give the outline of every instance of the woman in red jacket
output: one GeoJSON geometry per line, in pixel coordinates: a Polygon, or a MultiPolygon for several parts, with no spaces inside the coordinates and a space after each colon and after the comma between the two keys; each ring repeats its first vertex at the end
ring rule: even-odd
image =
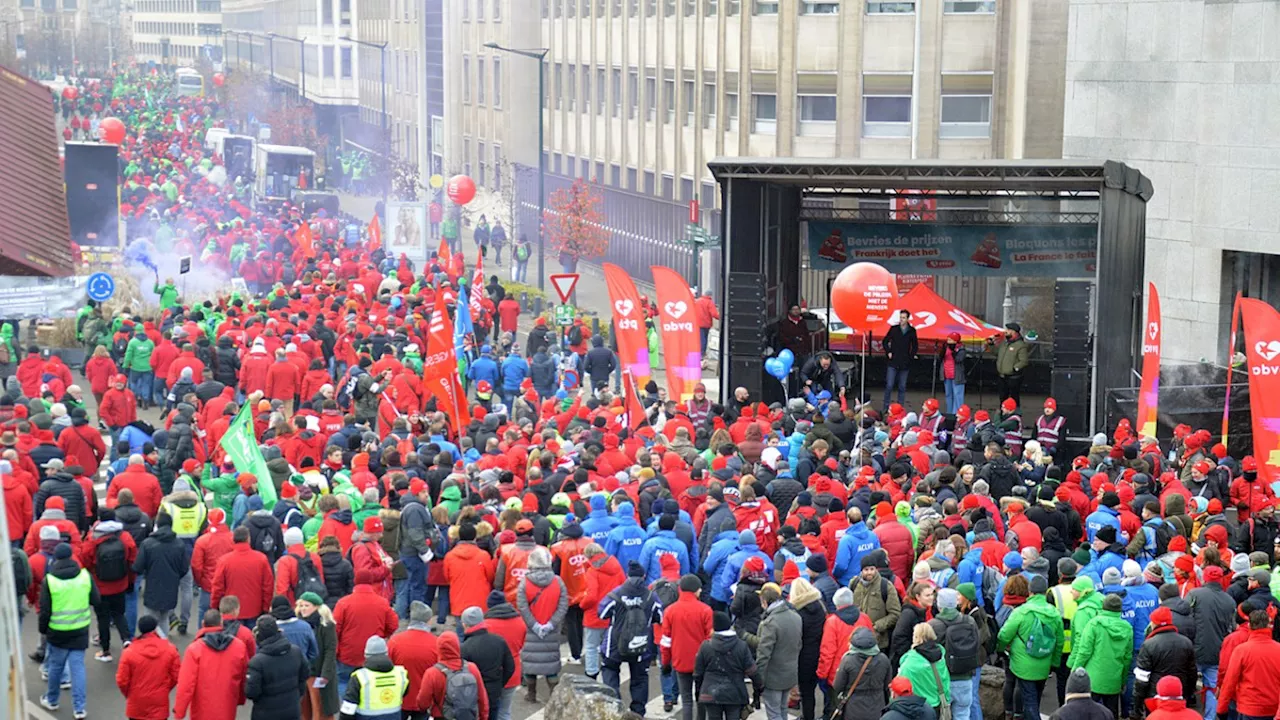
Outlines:
{"type": "Polygon", "coordinates": [[[84,375],[89,380],[91,392],[98,406],[102,405],[104,395],[110,387],[112,378],[118,374],[118,369],[115,363],[111,358],[106,347],[102,345],[98,345],[93,355],[85,364],[84,375]]]}
{"type": "Polygon", "coordinates": [[[302,401],[311,401],[319,393],[322,386],[333,382],[322,360],[318,359],[311,361],[308,369],[302,379],[299,395],[302,401]]]}
{"type": "MultiPolygon", "coordinates": [[[[440,636],[438,644],[439,664],[454,672],[465,669],[473,675],[478,689],[478,699],[477,718],[487,718],[489,714],[489,699],[486,694],[483,678],[475,664],[462,660],[458,638],[455,633],[446,633],[440,636]]],[[[445,699],[446,683],[445,673],[438,667],[434,666],[426,670],[418,696],[418,707],[430,708],[430,716],[434,718],[443,717],[443,707],[445,699]]]]}
{"type": "Polygon", "coordinates": [[[586,579],[586,587],[580,605],[584,611],[583,625],[584,629],[584,673],[595,678],[600,670],[600,646],[609,627],[609,621],[600,618],[597,612],[598,605],[601,600],[626,580],[626,575],[616,558],[607,554],[600,545],[593,543],[582,552],[590,565],[586,579]]]}
{"type": "Polygon", "coordinates": [[[167,720],[169,713],[169,694],[178,684],[181,665],[178,652],[175,646],[155,633],[157,622],[153,616],[143,616],[138,619],[138,636],[123,652],[116,676],[116,684],[126,699],[125,715],[132,720],[167,720]]]}
{"type": "Polygon", "coordinates": [[[123,374],[116,374],[112,380],[112,385],[104,392],[103,397],[98,407],[99,419],[115,433],[125,426],[137,420],[137,401],[133,392],[128,387],[127,377],[123,374]]]}

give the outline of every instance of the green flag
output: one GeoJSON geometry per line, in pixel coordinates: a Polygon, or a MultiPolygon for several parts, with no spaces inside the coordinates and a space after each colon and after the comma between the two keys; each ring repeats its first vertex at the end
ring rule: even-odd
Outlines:
{"type": "Polygon", "coordinates": [[[270,471],[256,442],[249,405],[245,403],[228,427],[220,442],[220,446],[231,459],[238,472],[252,474],[258,479],[257,489],[263,500],[264,508],[270,510],[276,502],[277,497],[270,471]]]}

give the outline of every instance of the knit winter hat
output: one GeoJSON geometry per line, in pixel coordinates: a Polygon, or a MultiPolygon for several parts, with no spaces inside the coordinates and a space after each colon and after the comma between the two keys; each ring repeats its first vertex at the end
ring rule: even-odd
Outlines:
{"type": "Polygon", "coordinates": [[[379,636],[375,635],[368,638],[365,644],[364,653],[365,657],[370,657],[378,655],[384,655],[388,653],[387,645],[385,640],[379,636]]]}
{"type": "Polygon", "coordinates": [[[411,623],[420,624],[425,624],[429,622],[431,615],[431,608],[424,602],[415,600],[410,604],[409,619],[411,623]]]}
{"type": "Polygon", "coordinates": [[[460,617],[464,629],[468,629],[480,624],[484,621],[484,613],[478,606],[473,606],[465,609],[460,617]]]}
{"type": "Polygon", "coordinates": [[[290,547],[303,544],[305,540],[303,532],[300,528],[291,527],[283,533],[283,540],[286,547],[290,547]]]}
{"type": "Polygon", "coordinates": [[[1107,595],[1103,601],[1103,610],[1114,612],[1120,612],[1123,607],[1123,601],[1120,595],[1112,593],[1107,595]]]}
{"type": "Polygon", "coordinates": [[[939,609],[955,609],[958,604],[958,592],[950,588],[943,588],[938,591],[936,601],[939,609]]]}
{"type": "Polygon", "coordinates": [[[1166,675],[1159,680],[1157,684],[1156,693],[1157,699],[1180,699],[1182,696],[1182,680],[1175,675],[1166,675]]]}
{"type": "Polygon", "coordinates": [[[1086,670],[1082,666],[1072,671],[1067,679],[1066,688],[1066,694],[1071,695],[1087,695],[1091,693],[1091,680],[1086,670]]]}
{"type": "Polygon", "coordinates": [[[298,599],[306,602],[318,607],[324,603],[323,599],[315,592],[308,591],[301,594],[298,599]]]}

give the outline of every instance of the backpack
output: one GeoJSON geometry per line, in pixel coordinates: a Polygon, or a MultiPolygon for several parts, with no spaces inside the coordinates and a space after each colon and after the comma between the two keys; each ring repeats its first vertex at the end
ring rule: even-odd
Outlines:
{"type": "Polygon", "coordinates": [[[425,538],[426,543],[433,555],[433,559],[442,560],[449,549],[444,537],[436,523],[433,521],[428,524],[424,530],[425,538]]]}
{"type": "Polygon", "coordinates": [[[523,243],[517,245],[515,249],[517,260],[522,262],[528,260],[530,256],[529,244],[523,243]]]}
{"type": "Polygon", "coordinates": [[[359,378],[359,374],[349,371],[340,386],[335,398],[337,405],[344,410],[350,409],[359,378]]]}
{"type": "Polygon", "coordinates": [[[297,580],[294,586],[294,596],[298,597],[307,592],[312,592],[318,595],[322,600],[327,599],[327,589],[316,568],[310,558],[309,554],[297,555],[289,554],[296,559],[296,572],[297,580]]]}
{"type": "Polygon", "coordinates": [[[568,332],[568,343],[571,345],[577,345],[583,343],[583,333],[581,325],[573,325],[568,332]]]}
{"type": "Polygon", "coordinates": [[[970,674],[979,667],[979,656],[980,636],[975,622],[962,617],[956,621],[944,623],[944,632],[941,640],[946,652],[946,665],[952,677],[970,674]]]}
{"type": "Polygon", "coordinates": [[[1050,658],[1056,643],[1056,635],[1050,632],[1038,615],[1032,613],[1030,629],[1025,642],[1025,648],[1029,657],[1036,659],[1050,658]]]}
{"type": "Polygon", "coordinates": [[[100,541],[95,551],[95,566],[97,578],[101,581],[108,582],[126,579],[128,572],[128,564],[126,558],[126,549],[118,534],[114,534],[100,541]]]}
{"type": "Polygon", "coordinates": [[[128,339],[127,337],[117,337],[113,342],[111,353],[118,363],[123,358],[127,351],[128,339]]]}
{"type": "Polygon", "coordinates": [[[651,627],[649,620],[649,613],[646,608],[648,604],[645,598],[636,598],[636,604],[627,604],[624,598],[619,601],[623,603],[623,609],[616,628],[616,637],[619,655],[622,659],[631,661],[641,659],[647,652],[651,627]]]}
{"type": "Polygon", "coordinates": [[[477,720],[479,688],[476,680],[467,667],[471,664],[464,661],[461,670],[453,671],[440,662],[434,666],[445,676],[445,690],[442,705],[442,717],[446,720],[477,720]]]}

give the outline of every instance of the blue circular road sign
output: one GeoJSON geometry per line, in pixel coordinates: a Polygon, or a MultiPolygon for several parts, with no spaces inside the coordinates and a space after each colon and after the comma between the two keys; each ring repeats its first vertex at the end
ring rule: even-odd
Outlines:
{"type": "Polygon", "coordinates": [[[115,282],[112,276],[103,272],[98,272],[91,275],[88,280],[86,286],[87,295],[92,300],[99,302],[103,302],[109,299],[113,296],[115,288],[115,282]]]}

